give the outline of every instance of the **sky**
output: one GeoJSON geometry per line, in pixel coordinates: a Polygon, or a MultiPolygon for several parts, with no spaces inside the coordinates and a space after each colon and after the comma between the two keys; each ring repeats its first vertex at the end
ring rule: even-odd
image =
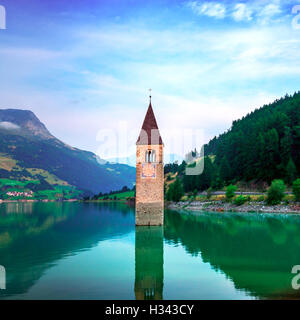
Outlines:
{"type": "Polygon", "coordinates": [[[97,153],[101,157],[106,159],[129,156],[135,152],[135,145],[149,102],[149,88],[152,88],[152,104],[167,152],[182,155],[190,148],[198,145],[229,129],[233,121],[276,99],[299,90],[300,78],[300,1],[280,0],[227,1],[125,0],[0,0],[6,12],[6,29],[0,29],[0,93],[1,99],[0,108],[31,109],[47,127],[53,135],[72,146],[97,153]],[[194,137],[184,144],[185,136],[194,137]]]}

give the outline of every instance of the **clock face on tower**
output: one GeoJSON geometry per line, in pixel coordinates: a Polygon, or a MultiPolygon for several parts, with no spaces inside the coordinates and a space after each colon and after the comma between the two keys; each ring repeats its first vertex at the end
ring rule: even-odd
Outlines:
{"type": "Polygon", "coordinates": [[[155,164],[151,163],[143,163],[142,166],[142,175],[141,173],[142,178],[155,178],[156,176],[156,168],[155,164]]]}

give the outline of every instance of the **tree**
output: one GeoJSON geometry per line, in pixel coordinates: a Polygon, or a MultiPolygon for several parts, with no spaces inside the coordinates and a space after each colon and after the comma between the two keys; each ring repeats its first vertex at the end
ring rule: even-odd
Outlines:
{"type": "Polygon", "coordinates": [[[207,189],[207,199],[209,200],[211,198],[212,194],[212,188],[211,187],[207,189]]]}
{"type": "Polygon", "coordinates": [[[198,191],[196,188],[193,192],[193,196],[195,199],[196,195],[197,197],[198,191]]]}
{"type": "Polygon", "coordinates": [[[168,191],[167,189],[166,197],[167,201],[171,201],[173,200],[174,184],[175,183],[171,183],[169,186],[168,191]]]}
{"type": "Polygon", "coordinates": [[[126,192],[131,190],[126,186],[124,186],[121,191],[122,192],[126,192]]]}
{"type": "Polygon", "coordinates": [[[222,189],[224,185],[224,183],[221,179],[219,173],[217,173],[214,178],[213,182],[212,183],[212,188],[216,190],[222,189]]]}
{"type": "Polygon", "coordinates": [[[279,154],[279,139],[277,130],[274,128],[270,129],[265,135],[265,162],[263,167],[264,169],[263,175],[268,182],[275,178],[277,175],[277,171],[278,161],[280,157],[279,154]]]}
{"type": "Polygon", "coordinates": [[[167,200],[169,201],[173,201],[178,202],[184,194],[182,185],[181,181],[177,178],[174,183],[170,184],[169,188],[167,192],[167,200]]]}
{"type": "Polygon", "coordinates": [[[265,140],[263,134],[264,133],[259,133],[257,140],[256,146],[257,146],[256,152],[257,156],[257,160],[255,164],[255,173],[258,178],[263,179],[265,178],[265,169],[264,171],[266,159],[265,148],[265,140]]]}
{"type": "Polygon", "coordinates": [[[231,178],[231,169],[228,160],[226,156],[224,156],[220,164],[219,176],[222,182],[223,181],[225,184],[228,183],[231,178]]]}
{"type": "Polygon", "coordinates": [[[186,161],[183,160],[181,164],[180,166],[179,164],[178,170],[178,174],[181,175],[185,173],[186,165],[187,165],[186,161]]]}
{"type": "Polygon", "coordinates": [[[296,178],[297,174],[297,170],[292,158],[290,158],[287,165],[286,170],[286,180],[290,185],[295,178],[296,178]]]}
{"type": "Polygon", "coordinates": [[[234,204],[238,206],[240,206],[244,204],[247,200],[247,198],[242,195],[240,195],[234,199],[234,204]]]}
{"type": "Polygon", "coordinates": [[[178,202],[184,194],[184,193],[181,181],[178,179],[176,179],[174,183],[173,196],[173,201],[178,202]]]}
{"type": "Polygon", "coordinates": [[[214,176],[214,167],[210,157],[205,157],[204,160],[204,168],[203,173],[197,176],[197,189],[201,191],[208,189],[212,184],[214,176]]]}
{"type": "Polygon", "coordinates": [[[283,180],[277,179],[278,180],[273,180],[271,185],[268,190],[267,195],[267,204],[271,205],[275,205],[279,204],[282,200],[284,196],[284,193],[286,188],[284,183],[283,180]]]}
{"type": "Polygon", "coordinates": [[[295,197],[296,202],[297,201],[300,201],[300,180],[299,178],[293,182],[293,193],[295,197]]]}
{"type": "Polygon", "coordinates": [[[292,140],[292,136],[290,127],[285,127],[284,130],[284,135],[280,142],[280,155],[283,165],[287,165],[287,164],[291,158],[291,152],[292,140]]]}
{"type": "Polygon", "coordinates": [[[198,176],[194,175],[186,175],[186,173],[183,177],[183,183],[184,191],[186,192],[193,191],[196,187],[197,189],[197,182],[198,176]]]}
{"type": "Polygon", "coordinates": [[[231,184],[226,188],[226,199],[227,201],[231,201],[231,200],[234,196],[237,189],[237,187],[231,184]]]}
{"type": "Polygon", "coordinates": [[[297,123],[298,124],[293,127],[293,140],[292,153],[293,159],[297,168],[300,168],[300,152],[299,154],[300,146],[300,112],[299,103],[297,107],[298,113],[298,118],[295,123],[297,123]]]}

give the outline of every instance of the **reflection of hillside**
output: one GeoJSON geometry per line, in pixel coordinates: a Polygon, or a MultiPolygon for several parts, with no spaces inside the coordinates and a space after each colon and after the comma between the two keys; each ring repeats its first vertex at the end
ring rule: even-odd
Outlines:
{"type": "Polygon", "coordinates": [[[137,226],[135,232],[136,236],[135,241],[135,295],[137,300],[161,300],[163,291],[163,227],[159,226],[143,227],[145,226],[137,226]]]}
{"type": "Polygon", "coordinates": [[[4,214],[1,215],[0,224],[0,250],[12,244],[21,238],[28,236],[36,235],[45,231],[52,227],[53,225],[66,219],[71,214],[69,205],[67,204],[62,205],[57,203],[42,204],[38,203],[7,203],[3,208],[4,214]],[[34,209],[37,214],[32,214],[34,209]]]}
{"type": "Polygon", "coordinates": [[[125,234],[131,231],[134,227],[134,211],[121,204],[114,204],[102,206],[101,204],[92,204],[52,203],[42,204],[33,204],[32,214],[11,214],[1,215],[0,232],[0,264],[6,267],[7,275],[7,290],[0,292],[0,297],[24,293],[42,276],[46,269],[54,265],[56,261],[70,254],[75,254],[79,251],[86,250],[96,245],[100,241],[125,234]]]}
{"type": "Polygon", "coordinates": [[[263,298],[275,298],[293,296],[300,294],[291,288],[292,277],[291,272],[292,266],[300,264],[300,218],[295,216],[288,219],[284,216],[250,215],[210,214],[191,215],[172,212],[166,213],[165,238],[172,242],[181,243],[190,254],[195,255],[201,254],[203,261],[211,264],[214,269],[221,271],[234,282],[236,288],[243,290],[256,297],[263,298]]]}

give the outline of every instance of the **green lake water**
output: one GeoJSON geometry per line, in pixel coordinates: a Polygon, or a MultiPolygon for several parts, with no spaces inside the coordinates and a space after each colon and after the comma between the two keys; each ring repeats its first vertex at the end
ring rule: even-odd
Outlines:
{"type": "Polygon", "coordinates": [[[300,298],[300,290],[293,290],[291,283],[294,276],[291,272],[293,265],[300,265],[300,215],[211,213],[200,213],[165,211],[165,227],[135,227],[134,209],[122,203],[6,203],[0,205],[0,264],[6,269],[6,290],[0,290],[0,299],[261,299],[300,298]]]}

